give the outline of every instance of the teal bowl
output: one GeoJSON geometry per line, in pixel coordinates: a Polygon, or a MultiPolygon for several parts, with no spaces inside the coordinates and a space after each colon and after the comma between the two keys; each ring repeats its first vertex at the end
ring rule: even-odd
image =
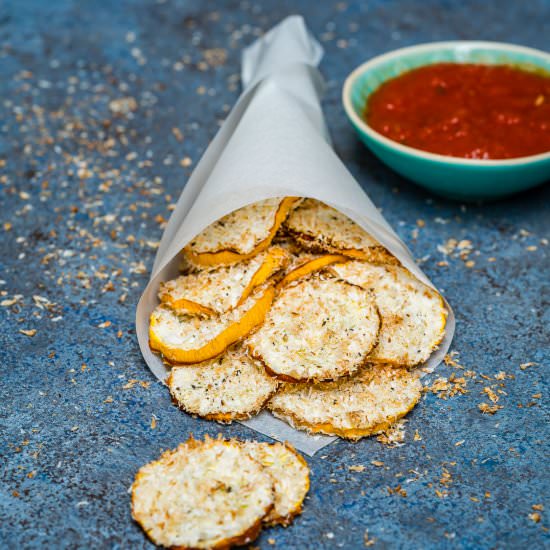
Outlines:
{"type": "Polygon", "coordinates": [[[349,119],[364,144],[383,162],[400,174],[437,194],[453,199],[465,201],[490,200],[508,196],[550,180],[550,152],[513,159],[497,160],[466,159],[430,153],[400,144],[387,138],[369,127],[362,117],[367,98],[384,82],[412,69],[431,64],[442,62],[494,64],[509,64],[531,70],[550,72],[550,54],[534,49],[502,43],[471,41],[452,41],[426,44],[400,49],[377,57],[361,65],[350,74],[344,84],[342,96],[344,108],[349,119]]]}

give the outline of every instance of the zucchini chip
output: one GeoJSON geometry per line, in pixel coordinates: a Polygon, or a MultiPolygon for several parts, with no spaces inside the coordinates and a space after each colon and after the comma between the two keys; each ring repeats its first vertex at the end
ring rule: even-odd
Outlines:
{"type": "Polygon", "coordinates": [[[161,304],[151,313],[149,329],[149,341],[151,349],[161,353],[167,362],[174,365],[196,364],[216,357],[224,352],[230,346],[246,337],[256,328],[261,325],[272,303],[275,291],[273,286],[266,286],[260,288],[241,305],[235,309],[218,316],[204,318],[200,316],[185,314],[178,314],[161,304]]]}
{"type": "Polygon", "coordinates": [[[287,266],[290,260],[290,254],[285,250],[279,247],[271,247],[266,251],[247,261],[229,266],[221,266],[212,270],[205,270],[185,275],[161,284],[159,294],[160,301],[178,313],[213,315],[223,313],[240,305],[245,301],[255,288],[263,284],[273,275],[287,266]]]}
{"type": "Polygon", "coordinates": [[[302,512],[303,502],[310,487],[309,468],[303,457],[288,443],[268,443],[248,441],[243,443],[245,450],[266,469],[273,479],[275,492],[274,496],[275,502],[274,507],[264,519],[264,523],[268,525],[274,525],[278,524],[287,526],[292,522],[294,517],[302,512]]]}
{"type": "Polygon", "coordinates": [[[271,307],[262,326],[246,341],[251,355],[263,362],[269,374],[282,380],[291,382],[331,380],[357,371],[377,342],[380,320],[378,312],[369,292],[357,286],[339,280],[314,277],[283,288],[271,307]]]}
{"type": "Polygon", "coordinates": [[[215,359],[203,363],[172,369],[167,382],[173,401],[185,412],[211,420],[226,423],[246,419],[259,412],[278,387],[278,381],[267,375],[261,363],[249,357],[241,347],[233,347],[215,359]]]}
{"type": "Polygon", "coordinates": [[[343,254],[349,257],[379,263],[387,263],[394,264],[399,263],[383,246],[349,218],[337,210],[315,199],[305,199],[289,216],[285,223],[285,229],[303,248],[313,251],[322,251],[337,254],[343,254]]]}
{"type": "Polygon", "coordinates": [[[432,352],[444,338],[447,312],[442,298],[436,291],[420,282],[406,269],[395,266],[381,266],[355,261],[330,266],[328,270],[337,277],[371,291],[380,312],[382,323],[378,343],[368,358],[369,362],[388,363],[400,366],[410,367],[426,361],[432,352]]]}
{"type": "Polygon", "coordinates": [[[212,224],[192,240],[184,249],[184,254],[189,263],[197,267],[206,267],[218,265],[226,265],[246,260],[251,258],[269,247],[278,230],[287,217],[292,208],[298,204],[302,199],[295,197],[268,199],[246,206],[227,215],[212,224]]]}
{"type": "Polygon", "coordinates": [[[335,381],[313,384],[284,384],[267,405],[274,415],[286,421],[294,427],[313,433],[320,433],[339,436],[348,439],[355,440],[381,432],[385,430],[408,413],[420,399],[422,386],[416,373],[403,369],[396,369],[389,365],[373,365],[363,369],[356,375],[335,381]]]}
{"type": "Polygon", "coordinates": [[[170,548],[187,549],[224,549],[249,543],[255,539],[261,529],[263,518],[272,510],[274,503],[273,481],[261,464],[252,458],[237,441],[214,440],[207,437],[204,442],[191,439],[174,450],[165,452],[159,459],[144,466],[138,472],[132,487],[132,515],[155,544],[170,548]]]}

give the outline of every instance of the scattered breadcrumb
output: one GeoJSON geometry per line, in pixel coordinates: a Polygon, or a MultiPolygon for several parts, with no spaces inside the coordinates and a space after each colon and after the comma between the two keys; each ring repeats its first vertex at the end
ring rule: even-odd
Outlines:
{"type": "Polygon", "coordinates": [[[430,392],[434,394],[439,398],[445,400],[456,395],[461,395],[470,392],[466,389],[467,383],[466,377],[457,377],[453,372],[449,378],[443,377],[437,378],[431,385],[424,388],[424,391],[430,392]]]}
{"type": "Polygon", "coordinates": [[[151,383],[150,381],[143,381],[136,379],[129,379],[127,383],[123,386],[122,387],[123,390],[128,390],[133,388],[136,384],[140,386],[145,389],[147,389],[150,387],[151,383]]]}
{"type": "Polygon", "coordinates": [[[464,367],[460,364],[459,364],[457,360],[459,356],[459,352],[455,351],[450,351],[449,353],[445,355],[443,360],[444,364],[448,366],[452,366],[457,368],[464,369],[464,367]]]}
{"type": "Polygon", "coordinates": [[[407,421],[406,419],[401,419],[384,432],[377,436],[377,441],[389,447],[395,447],[402,446],[405,439],[405,425],[407,421]]]}
{"type": "Polygon", "coordinates": [[[363,539],[364,545],[365,547],[369,547],[373,546],[376,542],[377,539],[369,536],[368,528],[367,530],[366,528],[363,539]]]}
{"type": "Polygon", "coordinates": [[[521,370],[525,370],[530,367],[538,365],[538,363],[534,362],[528,362],[520,364],[520,368],[521,370]]]}
{"type": "Polygon", "coordinates": [[[499,396],[495,393],[491,387],[486,387],[483,389],[483,393],[485,393],[493,404],[499,401],[499,396]]]}
{"type": "Polygon", "coordinates": [[[407,497],[407,492],[406,490],[402,488],[401,484],[399,484],[394,488],[387,487],[387,491],[389,495],[397,494],[398,495],[403,497],[407,497]]]}
{"type": "Polygon", "coordinates": [[[492,406],[486,403],[481,403],[479,404],[478,405],[478,409],[484,414],[489,414],[494,415],[498,410],[503,408],[503,406],[497,405],[492,405],[492,406]]]}
{"type": "Polygon", "coordinates": [[[121,98],[115,99],[109,103],[109,107],[111,111],[115,114],[126,114],[129,112],[137,110],[138,106],[137,101],[132,97],[125,97],[121,98]]]}

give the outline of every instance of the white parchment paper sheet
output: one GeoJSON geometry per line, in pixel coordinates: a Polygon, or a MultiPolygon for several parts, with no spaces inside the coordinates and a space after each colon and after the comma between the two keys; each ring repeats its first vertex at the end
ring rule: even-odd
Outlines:
{"type": "MultiPolygon", "coordinates": [[[[343,212],[376,238],[422,281],[433,286],[414,261],[409,251],[333,151],[320,106],[323,81],[317,69],[323,53],[321,46],[309,33],[301,17],[292,15],[244,50],[242,60],[243,93],[206,151],[186,184],[164,232],[155,260],[150,280],[138,304],[136,315],[136,327],[139,344],[146,363],[158,379],[164,382],[168,372],[160,358],[151,352],[148,342],[149,315],[158,303],[157,294],[159,283],[178,275],[178,253],[193,238],[210,224],[236,209],[269,197],[296,196],[316,198],[343,212]]],[[[312,436],[296,430],[264,411],[244,424],[277,440],[286,440],[310,456],[336,438],[326,436],[312,436]]],[[[450,345],[454,331],[454,315],[449,306],[449,314],[445,338],[440,348],[433,353],[426,366],[433,369],[442,359],[450,345]]]]}

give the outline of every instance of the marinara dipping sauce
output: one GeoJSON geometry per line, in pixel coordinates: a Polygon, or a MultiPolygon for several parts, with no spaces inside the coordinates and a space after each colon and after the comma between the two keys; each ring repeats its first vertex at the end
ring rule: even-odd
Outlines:
{"type": "Polygon", "coordinates": [[[508,159],[550,152],[550,77],[504,65],[440,63],[412,70],[384,83],[369,97],[363,116],[370,127],[398,143],[437,154],[474,159],[508,159]]]}

